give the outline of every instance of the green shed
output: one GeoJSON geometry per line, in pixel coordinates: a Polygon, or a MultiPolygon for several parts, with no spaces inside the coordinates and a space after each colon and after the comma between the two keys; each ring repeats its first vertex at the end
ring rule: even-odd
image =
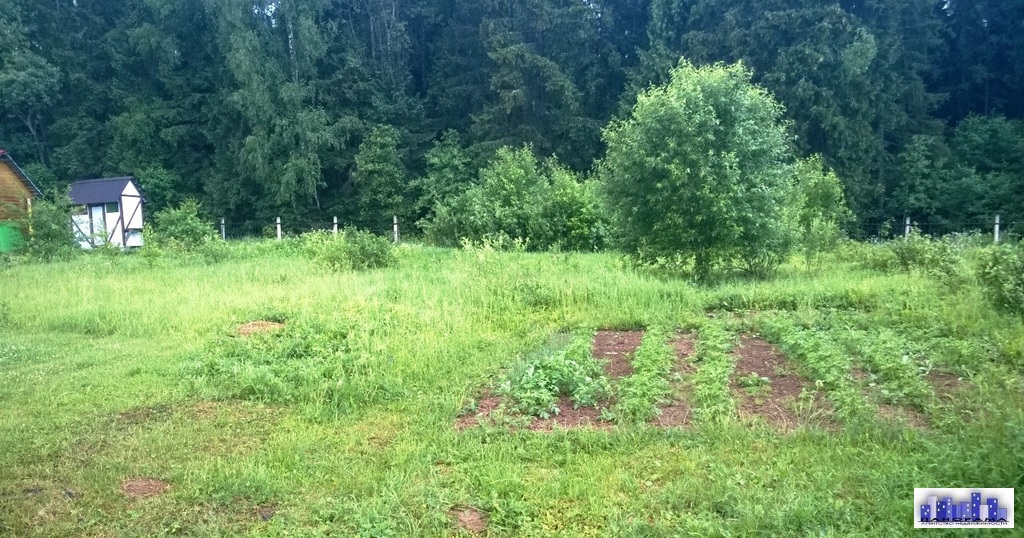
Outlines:
{"type": "Polygon", "coordinates": [[[0,253],[10,253],[19,247],[23,241],[22,235],[18,227],[13,224],[7,223],[0,223],[0,253]]]}

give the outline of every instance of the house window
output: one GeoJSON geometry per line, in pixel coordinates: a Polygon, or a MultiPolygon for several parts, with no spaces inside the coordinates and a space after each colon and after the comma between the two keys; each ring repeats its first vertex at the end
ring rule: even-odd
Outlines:
{"type": "Polygon", "coordinates": [[[107,202],[105,211],[108,213],[118,213],[119,211],[118,203],[116,202],[112,202],[114,203],[108,203],[107,202]]]}

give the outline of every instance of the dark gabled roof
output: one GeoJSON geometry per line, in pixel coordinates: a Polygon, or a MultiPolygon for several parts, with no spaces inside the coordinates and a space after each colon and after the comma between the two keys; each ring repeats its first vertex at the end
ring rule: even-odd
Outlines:
{"type": "Polygon", "coordinates": [[[0,149],[0,162],[4,162],[8,164],[24,185],[33,195],[38,197],[42,196],[42,193],[10,156],[6,151],[7,150],[0,149]]]}
{"type": "MultiPolygon", "coordinates": [[[[118,202],[128,183],[134,184],[134,177],[105,178],[79,181],[71,184],[70,197],[75,205],[86,205],[118,202]]],[[[135,185],[137,191],[139,186],[135,185]]]]}

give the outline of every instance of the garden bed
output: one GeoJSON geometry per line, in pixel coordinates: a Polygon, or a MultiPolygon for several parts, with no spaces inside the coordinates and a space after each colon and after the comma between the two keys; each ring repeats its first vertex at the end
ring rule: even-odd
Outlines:
{"type": "Polygon", "coordinates": [[[785,432],[793,431],[802,424],[813,422],[826,426],[830,423],[826,416],[830,411],[828,403],[814,388],[813,384],[799,375],[786,358],[774,345],[757,336],[743,335],[733,353],[736,358],[734,371],[730,381],[730,387],[741,420],[750,421],[759,417],[774,429],[785,432]]]}

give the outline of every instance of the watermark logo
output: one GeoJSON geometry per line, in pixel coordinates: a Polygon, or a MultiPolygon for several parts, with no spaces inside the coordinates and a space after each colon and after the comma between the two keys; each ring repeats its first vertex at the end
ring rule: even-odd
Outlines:
{"type": "Polygon", "coordinates": [[[915,488],[915,507],[914,528],[1013,528],[1014,488],[915,488]]]}

